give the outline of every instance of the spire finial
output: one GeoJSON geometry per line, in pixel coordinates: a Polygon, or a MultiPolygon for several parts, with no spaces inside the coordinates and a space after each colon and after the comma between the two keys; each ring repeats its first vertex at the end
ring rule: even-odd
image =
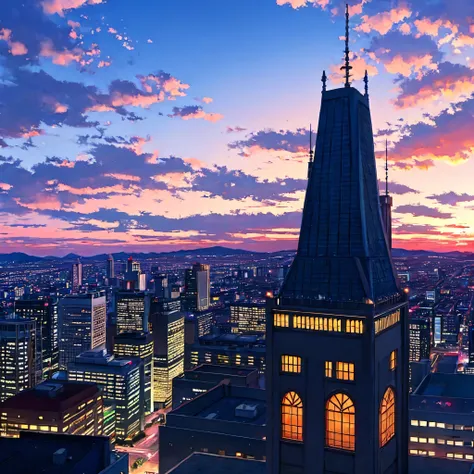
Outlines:
{"type": "Polygon", "coordinates": [[[386,150],[385,163],[386,181],[386,195],[387,197],[389,193],[388,188],[388,141],[386,138],[386,150]]]}
{"type": "Polygon", "coordinates": [[[322,81],[323,85],[322,92],[325,92],[327,88],[327,78],[325,70],[323,70],[323,73],[321,81],[322,81]]]}
{"type": "Polygon", "coordinates": [[[345,87],[350,87],[350,82],[349,80],[351,76],[350,71],[353,68],[350,65],[350,61],[349,38],[349,6],[350,5],[346,4],[346,11],[345,15],[346,19],[345,36],[345,64],[340,69],[345,71],[345,87]]]}
{"type": "Polygon", "coordinates": [[[368,92],[368,81],[369,83],[368,73],[366,69],[365,71],[364,81],[365,85],[365,97],[369,98],[368,97],[369,95],[368,92]]]}
{"type": "Polygon", "coordinates": [[[310,123],[310,132],[309,136],[310,140],[309,155],[310,163],[314,162],[313,161],[313,154],[312,137],[312,126],[310,123]]]}

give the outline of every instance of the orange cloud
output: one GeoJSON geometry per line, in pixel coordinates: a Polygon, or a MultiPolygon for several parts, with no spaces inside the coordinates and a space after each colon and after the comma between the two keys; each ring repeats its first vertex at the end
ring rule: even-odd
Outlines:
{"type": "Polygon", "coordinates": [[[384,36],[392,28],[394,24],[398,23],[411,16],[412,12],[406,7],[401,7],[399,8],[395,8],[387,12],[381,12],[372,16],[364,15],[361,19],[362,23],[354,29],[361,32],[368,33],[372,31],[376,31],[384,36]]]}
{"type": "Polygon", "coordinates": [[[413,73],[420,73],[423,68],[427,68],[433,70],[437,70],[437,64],[433,61],[433,57],[430,53],[420,57],[413,57],[405,59],[401,55],[397,55],[391,59],[384,62],[385,69],[392,74],[400,74],[406,77],[410,76],[413,73]]]}
{"type": "MultiPolygon", "coordinates": [[[[359,80],[363,79],[365,75],[366,70],[369,76],[374,76],[378,74],[378,70],[376,66],[367,63],[363,57],[352,54],[351,65],[353,69],[351,71],[353,81],[354,80],[359,80]]],[[[343,83],[344,79],[343,75],[340,70],[340,65],[333,65],[329,67],[331,72],[330,76],[330,80],[336,83],[343,83]]]]}
{"type": "Polygon", "coordinates": [[[427,18],[422,19],[414,21],[414,24],[420,34],[420,35],[438,36],[440,27],[444,26],[443,25],[443,21],[440,19],[433,21],[427,18]]]}
{"type": "Polygon", "coordinates": [[[10,49],[9,52],[14,56],[24,55],[27,54],[28,50],[24,44],[20,42],[14,41],[11,38],[12,31],[8,29],[4,28],[0,30],[0,40],[6,41],[10,49]]]}
{"type": "Polygon", "coordinates": [[[61,16],[64,16],[65,11],[67,10],[80,8],[86,4],[98,4],[102,3],[102,0],[43,0],[42,5],[44,13],[52,15],[56,13],[61,16]]]}
{"type": "Polygon", "coordinates": [[[127,181],[138,182],[142,179],[141,178],[137,176],[124,174],[116,173],[107,173],[109,174],[104,174],[105,177],[109,177],[122,181],[127,181]]]}
{"type": "Polygon", "coordinates": [[[71,62],[75,62],[80,63],[82,59],[83,52],[79,48],[75,48],[72,50],[57,51],[55,50],[51,40],[48,40],[41,43],[40,56],[52,58],[52,62],[55,64],[65,66],[69,65],[71,62]]]}

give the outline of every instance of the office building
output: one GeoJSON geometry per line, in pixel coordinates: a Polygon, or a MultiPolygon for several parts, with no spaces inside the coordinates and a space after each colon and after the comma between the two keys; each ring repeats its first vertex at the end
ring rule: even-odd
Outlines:
{"type": "Polygon", "coordinates": [[[37,341],[36,324],[33,320],[21,318],[16,318],[6,319],[0,319],[0,401],[4,401],[22,391],[34,387],[41,379],[41,374],[38,370],[37,357],[38,359],[37,341]]]}
{"type": "Polygon", "coordinates": [[[266,346],[265,339],[256,335],[221,334],[223,335],[210,335],[200,338],[199,342],[186,347],[185,365],[188,370],[199,365],[206,364],[229,366],[236,366],[244,368],[256,368],[261,375],[265,374],[266,360],[266,346]]]}
{"type": "Polygon", "coordinates": [[[408,327],[406,294],[399,289],[380,213],[373,137],[367,85],[365,95],[349,85],[349,41],[346,37],[346,87],[328,91],[324,74],[321,107],[314,160],[311,149],[308,181],[297,253],[278,296],[268,300],[267,337],[268,451],[267,460],[268,474],[306,473],[377,474],[406,474],[408,470],[408,327]]]}
{"type": "MultiPolygon", "coordinates": [[[[410,397],[410,438],[409,447],[411,455],[445,458],[455,460],[461,460],[474,461],[474,379],[471,375],[430,373],[410,397]]],[[[456,472],[454,466],[452,472],[456,472]]]]}
{"type": "Polygon", "coordinates": [[[81,382],[85,381],[95,383],[102,389],[104,404],[106,406],[114,405],[116,417],[116,436],[117,442],[131,441],[138,436],[143,429],[144,420],[143,401],[144,394],[143,371],[143,362],[137,358],[117,358],[107,354],[105,350],[97,349],[82,354],[69,364],[68,371],[68,380],[81,382]]]}
{"type": "Polygon", "coordinates": [[[60,363],[61,369],[66,369],[70,361],[74,361],[77,356],[84,352],[92,349],[105,347],[106,339],[106,298],[104,294],[99,292],[76,295],[69,295],[59,301],[59,341],[60,363]]]}
{"type": "Polygon", "coordinates": [[[185,340],[186,344],[193,344],[198,342],[199,338],[211,333],[213,324],[213,315],[212,311],[209,310],[205,311],[196,311],[192,313],[187,313],[185,320],[185,340]]]}
{"type": "Polygon", "coordinates": [[[101,392],[97,385],[90,383],[80,383],[56,380],[48,380],[31,389],[25,390],[0,404],[0,432],[1,436],[18,437],[21,431],[39,431],[48,433],[63,433],[89,435],[103,435],[103,405],[101,392]]]}
{"type": "Polygon", "coordinates": [[[265,333],[266,321],[266,309],[264,305],[252,304],[246,304],[243,303],[239,304],[230,305],[230,322],[234,325],[233,332],[241,334],[246,334],[265,333]]]}
{"type": "Polygon", "coordinates": [[[124,282],[126,290],[133,291],[146,291],[146,274],[141,272],[141,267],[139,262],[133,260],[133,256],[132,258],[131,255],[127,261],[124,282]]]}
{"type": "Polygon", "coordinates": [[[166,424],[160,427],[159,449],[160,453],[160,472],[166,472],[194,452],[203,452],[211,454],[259,460],[265,459],[267,413],[265,395],[263,390],[220,384],[193,400],[184,404],[167,414],[166,424]]]}
{"type": "Polygon", "coordinates": [[[150,296],[144,292],[124,291],[117,291],[115,295],[115,309],[117,334],[125,332],[149,332],[150,301],[150,296]]]}
{"type": "Polygon", "coordinates": [[[49,379],[59,368],[59,347],[58,324],[58,302],[54,299],[49,297],[45,297],[41,299],[24,299],[15,301],[15,313],[18,318],[23,318],[35,320],[38,335],[37,344],[39,370],[42,372],[42,379],[49,379]]]}
{"type": "Polygon", "coordinates": [[[184,371],[184,313],[177,310],[169,309],[174,307],[157,299],[152,302],[151,316],[152,330],[154,342],[154,404],[155,408],[164,408],[170,406],[172,402],[172,380],[182,375],[184,371]]]}
{"type": "Polygon", "coordinates": [[[418,362],[423,359],[430,359],[431,341],[430,323],[429,319],[421,318],[413,318],[409,320],[409,362],[418,362]]]}
{"type": "Polygon", "coordinates": [[[173,409],[186,402],[189,401],[206,392],[217,385],[223,382],[238,386],[254,388],[259,388],[259,375],[257,369],[248,369],[240,367],[215,366],[205,364],[198,366],[191,370],[188,370],[180,377],[173,379],[173,409]]]}
{"type": "Polygon", "coordinates": [[[153,405],[154,401],[153,392],[153,363],[154,347],[153,336],[149,333],[143,333],[133,332],[131,333],[122,333],[116,336],[114,342],[114,355],[122,358],[133,357],[139,358],[143,361],[144,369],[144,411],[146,415],[153,411],[153,405]]]}
{"type": "Polygon", "coordinates": [[[152,281],[153,283],[153,287],[155,296],[160,298],[169,299],[171,295],[170,294],[170,288],[168,280],[168,276],[165,274],[155,274],[154,272],[152,281]]]}
{"type": "Polygon", "coordinates": [[[107,261],[106,274],[106,276],[108,280],[115,278],[115,264],[114,259],[112,254],[109,254],[107,261]]]}
{"type": "Polygon", "coordinates": [[[102,436],[87,436],[64,434],[39,433],[30,431],[21,433],[19,438],[0,438],[0,464],[2,474],[37,474],[41,473],[56,474],[129,474],[128,459],[128,454],[113,452],[110,446],[110,440],[102,436]]]}
{"type": "Polygon", "coordinates": [[[75,262],[72,266],[72,289],[73,293],[77,293],[82,286],[83,282],[83,266],[79,259],[78,260],[76,264],[75,262]]]}
{"type": "Polygon", "coordinates": [[[195,263],[192,268],[185,271],[185,293],[186,309],[191,312],[196,311],[204,311],[208,309],[210,304],[210,269],[209,265],[195,263]]]}

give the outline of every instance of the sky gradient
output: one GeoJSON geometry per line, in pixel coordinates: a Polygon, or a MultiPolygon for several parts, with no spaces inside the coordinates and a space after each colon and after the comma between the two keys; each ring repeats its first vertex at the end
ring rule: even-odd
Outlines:
{"type": "MultiPolygon", "coordinates": [[[[118,251],[160,251],[218,245],[264,251],[296,248],[305,188],[310,124],[317,129],[322,71],[327,70],[330,88],[340,87],[344,28],[344,2],[334,0],[25,0],[1,0],[0,11],[0,253],[18,251],[38,255],[93,254],[118,251]]],[[[364,71],[368,69],[371,107],[380,179],[383,175],[385,139],[389,145],[390,189],[394,198],[394,247],[413,249],[474,251],[474,3],[470,0],[351,0],[350,5],[353,85],[361,90],[364,71]]]]}

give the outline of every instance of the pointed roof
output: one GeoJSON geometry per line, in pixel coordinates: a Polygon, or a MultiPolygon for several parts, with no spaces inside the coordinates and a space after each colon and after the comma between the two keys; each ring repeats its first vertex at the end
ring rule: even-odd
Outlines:
{"type": "Polygon", "coordinates": [[[297,254],[280,292],[280,303],[314,307],[321,306],[323,302],[336,302],[375,303],[392,298],[400,294],[385,237],[380,212],[372,127],[368,98],[352,87],[345,87],[323,92],[314,162],[310,169],[297,254]]]}

